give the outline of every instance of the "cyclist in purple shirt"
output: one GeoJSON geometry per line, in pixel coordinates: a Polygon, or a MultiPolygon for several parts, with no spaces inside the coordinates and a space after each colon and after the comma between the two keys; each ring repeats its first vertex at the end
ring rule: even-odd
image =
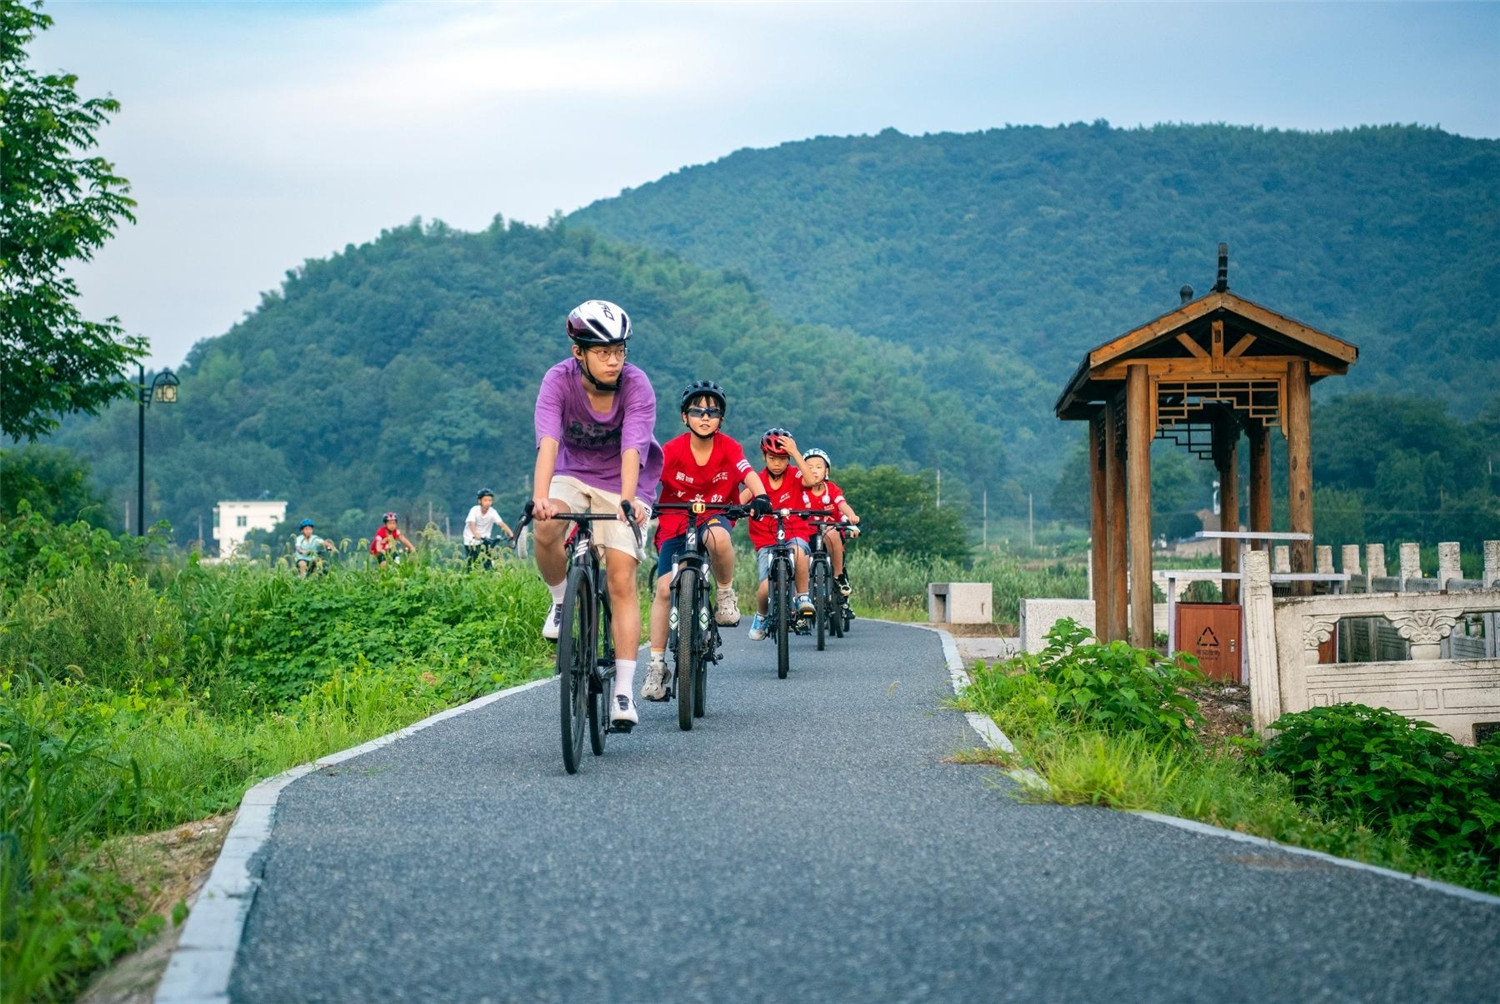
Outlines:
{"type": "Polygon", "coordinates": [[[615,512],[621,521],[594,524],[594,542],[603,550],[612,612],[612,635],[617,656],[611,721],[639,722],[632,691],[642,624],[636,571],[643,556],[627,520],[644,526],[651,507],[642,492],[653,492],[662,470],[662,449],[653,436],[656,413],[656,395],[644,371],[624,360],[632,326],[625,311],[609,301],[591,300],[576,307],[568,316],[567,331],[572,343],[572,356],[552,367],[543,377],[535,411],[537,457],[534,475],[534,537],[537,566],[555,601],[541,632],[554,641],[559,633],[566,577],[565,535],[570,523],[552,518],[562,512],[615,512]]]}

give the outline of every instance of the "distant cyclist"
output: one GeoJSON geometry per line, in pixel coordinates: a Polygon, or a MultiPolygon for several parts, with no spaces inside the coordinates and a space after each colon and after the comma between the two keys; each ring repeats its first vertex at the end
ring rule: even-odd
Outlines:
{"type": "Polygon", "coordinates": [[[463,542],[467,555],[468,568],[472,568],[476,561],[482,560],[484,569],[492,569],[492,557],[489,553],[494,532],[497,527],[508,537],[514,537],[514,533],[493,506],[494,494],[489,488],[481,488],[476,495],[476,502],[467,515],[463,531],[463,542]]]}
{"type": "Polygon", "coordinates": [[[370,553],[376,557],[378,563],[383,564],[388,557],[392,557],[399,553],[399,548],[403,546],[410,552],[415,552],[416,548],[409,538],[399,529],[398,515],[394,512],[386,512],[382,518],[382,524],[377,530],[370,544],[370,553]]]}
{"type": "Polygon", "coordinates": [[[299,525],[299,533],[294,540],[294,551],[295,561],[299,576],[305,578],[323,557],[323,552],[332,552],[335,546],[329,541],[314,534],[315,523],[309,519],[303,519],[299,525]]]}
{"type": "Polygon", "coordinates": [[[558,638],[566,580],[565,536],[570,524],[552,517],[565,512],[613,512],[621,522],[598,522],[593,527],[594,542],[604,551],[616,658],[611,721],[639,722],[632,691],[642,628],[636,577],[642,552],[627,519],[641,527],[648,517],[649,504],[641,497],[654,491],[662,469],[662,448],[652,436],[656,418],[656,395],[645,372],[625,360],[632,323],[623,308],[606,300],[590,300],[572,309],[565,327],[572,346],[570,357],[550,368],[542,380],[535,409],[537,456],[533,480],[534,538],[537,566],[552,595],[553,605],[541,631],[549,640],[558,638]]]}

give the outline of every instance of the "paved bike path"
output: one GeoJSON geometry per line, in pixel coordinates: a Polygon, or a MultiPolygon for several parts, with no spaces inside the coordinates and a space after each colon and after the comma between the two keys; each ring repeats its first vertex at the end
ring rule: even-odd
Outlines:
{"type": "Polygon", "coordinates": [[[561,767],[554,686],[525,691],[294,783],[283,791],[230,989],[237,1001],[953,1001],[1495,1000],[1500,976],[1500,910],[1374,874],[1192,833],[1111,811],[1020,804],[1006,795],[1012,784],[991,769],[942,763],[950,752],[977,744],[961,714],[941,708],[949,683],[938,636],[923,630],[861,621],[823,654],[796,637],[790,679],[775,678],[773,646],[730,633],[726,661],[710,673],[709,714],[690,734],[677,729],[675,705],[642,704],[642,724],[570,778],[561,767]]]}

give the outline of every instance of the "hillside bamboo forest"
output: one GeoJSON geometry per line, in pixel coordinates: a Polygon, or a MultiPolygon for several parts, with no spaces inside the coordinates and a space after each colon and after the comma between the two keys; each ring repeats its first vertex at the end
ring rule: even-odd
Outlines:
{"type": "MultiPolygon", "coordinates": [[[[1500,538],[1500,207],[1500,143],[1397,125],[1314,134],[1217,125],[1116,129],[1102,122],[1053,128],[1011,127],[967,134],[822,138],[730,154],[533,227],[498,217],[478,234],[417,220],[324,259],[306,261],[229,331],[198,343],[180,368],[180,404],[152,411],[148,423],[148,521],[168,520],[179,543],[194,539],[221,498],[287,498],[290,518],[313,517],[337,536],[367,537],[380,510],[457,521],[482,483],[508,514],[526,497],[532,461],[531,407],[542,372],[567,352],[561,321],[572,304],[597,296],[625,304],[637,324],[630,357],[650,373],[661,400],[659,436],[677,434],[676,391],[690,379],[717,379],[731,396],[726,430],[749,447],[773,423],[831,451],[837,464],[923,470],[979,538],[981,516],[1027,514],[1083,529],[1078,456],[1081,425],[1057,422],[1050,407],[1087,350],[1176,306],[1180,285],[1210,288],[1217,242],[1229,243],[1231,290],[1360,346],[1350,374],[1315,387],[1314,442],[1320,540],[1500,538]]],[[[76,450],[91,466],[104,522],[119,525],[135,484],[136,408],[130,401],[96,418],[70,418],[50,442],[76,450]]],[[[1157,449],[1157,533],[1182,536],[1212,497],[1212,465],[1157,449]]]]}

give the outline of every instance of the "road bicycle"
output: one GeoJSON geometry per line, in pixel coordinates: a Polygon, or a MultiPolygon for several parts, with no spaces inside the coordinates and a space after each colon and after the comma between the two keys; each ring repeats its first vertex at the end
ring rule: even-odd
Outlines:
{"type": "Polygon", "coordinates": [[[676,561],[670,592],[668,647],[674,653],[675,669],[674,691],[678,705],[679,727],[685,731],[692,730],[694,718],[705,716],[707,666],[719,662],[721,640],[714,614],[717,582],[713,574],[705,530],[712,516],[722,514],[731,519],[743,519],[750,511],[748,506],[695,501],[680,503],[657,503],[655,511],[687,511],[689,518],[684,550],[676,561]]]}
{"type": "MultiPolygon", "coordinates": [[[[612,637],[610,603],[604,568],[594,546],[591,527],[594,522],[619,519],[614,513],[559,513],[553,518],[571,520],[575,526],[566,544],[568,564],[556,656],[559,684],[561,740],[565,770],[571,775],[579,771],[586,723],[592,754],[602,756],[609,732],[629,733],[634,723],[622,722],[612,726],[609,718],[615,672],[615,654],[612,637]]],[[[518,533],[533,521],[534,503],[528,502],[517,526],[518,533]]],[[[633,520],[628,521],[640,545],[640,530],[633,520]]],[[[631,516],[630,503],[625,503],[626,517],[631,516]]]]}

